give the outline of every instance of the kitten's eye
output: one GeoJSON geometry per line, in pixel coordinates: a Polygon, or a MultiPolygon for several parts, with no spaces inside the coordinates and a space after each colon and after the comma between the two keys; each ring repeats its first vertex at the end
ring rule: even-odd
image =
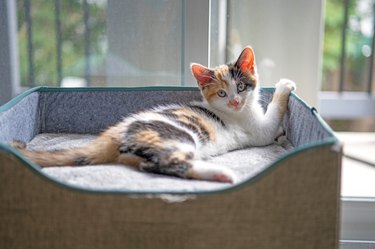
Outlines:
{"type": "Polygon", "coordinates": [[[223,90],[219,90],[217,93],[219,97],[226,97],[227,95],[227,93],[223,90]]]}
{"type": "Polygon", "coordinates": [[[240,82],[237,84],[237,88],[238,92],[242,92],[243,91],[246,89],[246,84],[242,82],[240,82]]]}

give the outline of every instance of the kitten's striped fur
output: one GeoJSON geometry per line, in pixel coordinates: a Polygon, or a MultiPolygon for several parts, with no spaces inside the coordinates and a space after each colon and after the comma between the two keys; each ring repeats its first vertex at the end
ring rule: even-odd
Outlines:
{"type": "Polygon", "coordinates": [[[276,90],[274,96],[265,113],[258,102],[258,81],[254,53],[250,47],[246,47],[241,54],[235,64],[223,65],[216,68],[210,69],[198,64],[192,64],[191,68],[203,96],[203,102],[194,102],[184,105],[171,105],[161,106],[126,117],[122,121],[105,131],[92,142],[81,147],[54,151],[35,151],[27,150],[23,144],[15,141],[13,145],[22,151],[25,156],[43,167],[52,166],[118,163],[132,166],[144,171],[170,175],[187,178],[228,182],[235,182],[235,175],[224,166],[214,165],[204,161],[205,158],[249,146],[262,146],[272,143],[277,135],[280,124],[286,110],[289,93],[295,89],[295,84],[288,80],[282,80],[276,84],[276,90]]]}

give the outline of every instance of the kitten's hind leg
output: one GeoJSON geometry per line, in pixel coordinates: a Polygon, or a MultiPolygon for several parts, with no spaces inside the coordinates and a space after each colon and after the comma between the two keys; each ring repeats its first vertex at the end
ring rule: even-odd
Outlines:
{"type": "Polygon", "coordinates": [[[236,182],[236,177],[234,173],[230,169],[223,167],[217,166],[211,163],[200,160],[181,160],[177,159],[169,160],[172,158],[168,158],[166,161],[162,160],[155,162],[144,160],[139,162],[138,168],[143,171],[160,174],[175,176],[183,178],[192,179],[232,183],[236,182]]]}
{"type": "Polygon", "coordinates": [[[188,171],[187,173],[189,178],[203,180],[215,181],[229,183],[235,183],[237,180],[237,178],[233,171],[227,168],[210,163],[205,161],[199,160],[193,160],[192,162],[191,160],[192,166],[188,171]]]}

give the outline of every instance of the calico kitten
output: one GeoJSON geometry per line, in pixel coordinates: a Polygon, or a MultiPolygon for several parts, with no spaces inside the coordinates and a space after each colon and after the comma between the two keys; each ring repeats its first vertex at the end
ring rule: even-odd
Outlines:
{"type": "Polygon", "coordinates": [[[14,142],[14,146],[18,148],[28,158],[43,167],[52,166],[75,165],[87,165],[111,163],[118,163],[135,167],[143,171],[194,179],[208,180],[233,183],[237,179],[232,171],[227,168],[204,161],[208,157],[251,146],[263,146],[273,143],[287,108],[287,104],[290,92],[297,87],[292,81],[283,79],[276,84],[276,89],[272,100],[265,113],[259,103],[259,94],[258,79],[254,53],[251,47],[245,47],[235,64],[224,65],[211,69],[195,63],[191,64],[191,70],[198,83],[203,98],[203,102],[194,102],[183,105],[171,105],[161,106],[125,117],[122,121],[106,130],[92,142],[84,146],[56,151],[37,151],[27,150],[22,142],[14,142]]]}

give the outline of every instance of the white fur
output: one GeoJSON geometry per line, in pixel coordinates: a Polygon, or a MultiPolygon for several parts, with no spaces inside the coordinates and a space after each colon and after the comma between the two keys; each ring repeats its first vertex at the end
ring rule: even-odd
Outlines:
{"type": "MultiPolygon", "coordinates": [[[[192,161],[194,176],[204,180],[210,180],[228,182],[235,182],[236,180],[234,173],[226,167],[214,165],[201,160],[216,155],[222,154],[232,150],[239,149],[251,146],[263,146],[271,144],[278,135],[281,121],[278,104],[271,101],[265,114],[259,102],[259,90],[256,88],[248,92],[237,93],[237,89],[234,84],[227,92],[228,96],[225,98],[217,98],[213,103],[201,102],[194,103],[210,110],[223,120],[225,127],[221,124],[213,120],[210,122],[216,132],[216,139],[206,144],[201,143],[197,134],[179,124],[172,119],[154,112],[145,112],[126,119],[128,124],[135,120],[148,121],[162,121],[177,127],[189,133],[193,138],[197,147],[181,143],[175,143],[181,151],[190,152],[195,152],[195,159],[192,161]],[[238,97],[241,101],[240,110],[235,110],[228,105],[229,98],[238,97]]],[[[276,85],[276,93],[281,94],[289,94],[292,90],[296,89],[294,82],[282,78],[276,85]]],[[[170,106],[159,107],[153,110],[156,111],[171,108],[181,107],[178,105],[168,105],[170,106]]]]}
{"type": "Polygon", "coordinates": [[[229,169],[222,166],[219,166],[205,161],[199,160],[195,160],[191,163],[193,163],[193,167],[192,169],[195,174],[195,175],[199,175],[199,179],[204,180],[218,181],[232,183],[236,182],[237,180],[236,176],[233,171],[229,169]]]}
{"type": "MultiPolygon", "coordinates": [[[[226,125],[225,128],[216,123],[214,124],[217,131],[217,140],[213,143],[208,144],[197,150],[198,154],[198,157],[205,158],[210,156],[224,153],[231,150],[252,146],[264,146],[273,143],[275,138],[278,136],[281,121],[279,112],[278,103],[271,102],[268,106],[266,114],[263,110],[259,102],[259,93],[257,87],[253,91],[249,92],[243,107],[240,111],[234,111],[227,108],[223,99],[221,105],[217,100],[213,106],[212,106],[207,103],[203,104],[222,119],[226,125]],[[222,107],[221,111],[218,107],[222,107]]],[[[295,83],[289,80],[281,79],[276,85],[276,93],[289,94],[292,90],[296,89],[295,83]]]]}
{"type": "MultiPolygon", "coordinates": [[[[231,150],[243,148],[249,146],[263,146],[271,144],[279,136],[281,123],[283,114],[279,112],[285,108],[279,108],[285,101],[278,103],[274,100],[269,104],[265,114],[259,102],[259,92],[258,88],[248,91],[248,90],[238,93],[235,79],[228,73],[222,77],[227,84],[226,95],[212,99],[210,103],[204,101],[201,105],[216,114],[225,124],[225,128],[218,122],[212,121],[212,125],[215,126],[216,135],[216,139],[208,144],[200,144],[198,140],[195,156],[197,159],[204,158],[224,153],[231,150]],[[232,105],[234,99],[239,105],[232,105]]],[[[232,173],[225,170],[225,168],[219,168],[214,165],[209,165],[201,160],[195,160],[193,169],[197,171],[200,176],[205,179],[214,179],[219,173],[225,179],[231,179],[232,173]]],[[[275,94],[282,95],[289,95],[290,92],[296,89],[295,83],[286,79],[281,79],[276,85],[275,94]]],[[[254,54],[250,46],[244,49],[250,49],[244,56],[253,56],[251,57],[243,57],[244,50],[236,63],[242,63],[242,59],[246,63],[254,61],[252,67],[254,76],[257,77],[254,54]]]]}

